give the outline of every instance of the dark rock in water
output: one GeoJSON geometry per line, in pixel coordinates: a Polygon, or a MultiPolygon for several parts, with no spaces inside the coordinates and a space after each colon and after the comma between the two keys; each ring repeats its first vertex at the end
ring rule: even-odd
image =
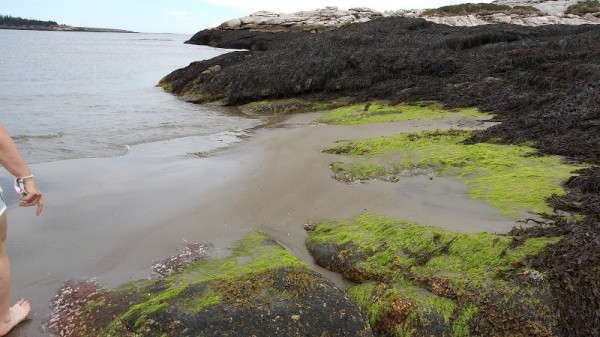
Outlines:
{"type": "Polygon", "coordinates": [[[108,291],[85,282],[78,284],[71,283],[56,297],[52,330],[60,336],[279,336],[372,336],[368,321],[361,309],[330,281],[310,269],[270,238],[257,232],[243,239],[228,258],[200,261],[183,271],[153,280],[133,282],[115,290],[108,291]]]}
{"type": "Polygon", "coordinates": [[[272,45],[278,42],[288,42],[297,37],[306,35],[305,33],[297,32],[269,32],[242,30],[229,30],[207,29],[199,32],[192,36],[190,40],[185,42],[189,44],[206,45],[218,48],[239,49],[243,49],[255,51],[265,51],[272,45]]]}

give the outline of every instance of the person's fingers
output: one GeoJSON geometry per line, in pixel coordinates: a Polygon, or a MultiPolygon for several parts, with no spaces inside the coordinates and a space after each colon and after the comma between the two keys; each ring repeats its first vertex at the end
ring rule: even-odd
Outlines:
{"type": "Polygon", "coordinates": [[[43,208],[43,201],[41,193],[32,193],[20,199],[22,200],[19,204],[19,205],[24,207],[28,207],[37,205],[36,214],[36,216],[40,214],[43,208]]]}
{"type": "Polygon", "coordinates": [[[39,216],[41,214],[43,207],[43,202],[41,198],[40,198],[37,203],[36,216],[39,216]]]}
{"type": "Polygon", "coordinates": [[[36,211],[36,215],[39,216],[42,211],[43,207],[43,203],[42,194],[39,188],[36,183],[33,179],[25,180],[25,188],[27,195],[21,198],[20,206],[28,207],[32,206],[37,205],[36,211]]]}
{"type": "Polygon", "coordinates": [[[28,207],[33,206],[37,204],[36,202],[29,202],[25,200],[21,200],[21,203],[20,201],[19,206],[26,207],[28,207]]]}
{"type": "Polygon", "coordinates": [[[22,204],[35,205],[41,198],[41,193],[30,193],[20,199],[22,204]]]}

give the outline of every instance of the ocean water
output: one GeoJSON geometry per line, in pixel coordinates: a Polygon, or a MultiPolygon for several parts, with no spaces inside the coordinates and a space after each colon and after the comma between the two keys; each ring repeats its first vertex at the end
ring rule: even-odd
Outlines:
{"type": "Polygon", "coordinates": [[[155,86],[163,76],[194,61],[215,57],[228,51],[203,46],[187,45],[183,43],[190,36],[170,34],[143,34],[27,31],[0,30],[0,120],[10,132],[28,163],[37,163],[78,158],[122,156],[134,145],[187,137],[207,137],[207,141],[213,141],[222,135],[226,138],[264,122],[236,114],[237,110],[187,103],[155,86]]]}

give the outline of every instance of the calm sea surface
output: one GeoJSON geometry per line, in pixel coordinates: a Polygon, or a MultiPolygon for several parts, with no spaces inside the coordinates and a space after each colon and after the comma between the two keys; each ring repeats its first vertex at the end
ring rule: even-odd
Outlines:
{"type": "Polygon", "coordinates": [[[234,111],[186,103],[156,87],[159,80],[173,70],[186,66],[191,62],[214,57],[227,51],[208,47],[182,44],[190,36],[169,34],[140,34],[26,31],[0,30],[0,120],[9,130],[28,162],[35,163],[75,158],[116,156],[125,154],[131,146],[144,143],[193,136],[206,136],[213,140],[221,134],[226,137],[261,123],[261,121],[237,116],[234,111]]]}

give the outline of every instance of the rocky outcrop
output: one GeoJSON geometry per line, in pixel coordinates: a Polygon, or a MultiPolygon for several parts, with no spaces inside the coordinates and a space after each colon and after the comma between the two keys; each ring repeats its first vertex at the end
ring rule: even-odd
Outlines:
{"type": "Polygon", "coordinates": [[[245,17],[233,19],[223,23],[211,31],[228,30],[263,32],[319,32],[337,28],[354,23],[366,22],[384,16],[398,16],[412,18],[422,18],[436,23],[454,26],[474,26],[497,23],[530,26],[539,26],[551,24],[579,25],[584,24],[600,24],[600,13],[588,13],[581,16],[564,13],[568,7],[584,0],[558,0],[554,1],[542,0],[495,0],[492,4],[514,7],[523,6],[538,9],[538,13],[507,14],[501,11],[494,13],[475,13],[467,15],[450,16],[446,15],[428,15],[426,11],[420,9],[414,10],[400,9],[383,13],[364,7],[341,10],[336,7],[327,7],[310,11],[291,13],[278,13],[266,11],[259,11],[245,17]]]}
{"type": "Polygon", "coordinates": [[[256,12],[248,16],[227,21],[215,28],[200,31],[185,43],[204,45],[221,48],[244,49],[258,51],[267,50],[269,45],[282,41],[289,41],[306,33],[316,33],[335,29],[355,23],[366,22],[376,18],[382,17],[382,13],[366,8],[352,8],[348,10],[340,10],[336,7],[325,7],[325,8],[288,14],[263,11],[256,12]]]}
{"type": "Polygon", "coordinates": [[[532,7],[539,11],[538,13],[505,13],[499,10],[495,13],[487,11],[483,13],[475,13],[467,15],[457,15],[453,16],[445,15],[429,15],[427,11],[419,10],[402,10],[387,12],[384,14],[389,16],[416,17],[420,17],[432,22],[453,26],[474,26],[490,24],[511,24],[527,26],[540,26],[554,24],[576,25],[591,24],[600,24],[600,12],[596,13],[587,13],[583,15],[564,14],[568,7],[585,0],[558,0],[554,1],[540,0],[497,0],[492,2],[493,5],[516,7],[532,7]]]}
{"type": "Polygon", "coordinates": [[[452,16],[448,17],[442,16],[420,16],[424,19],[438,24],[442,24],[452,26],[465,26],[470,27],[484,25],[491,23],[482,18],[475,15],[467,15],[465,16],[452,16]]]}
{"type": "Polygon", "coordinates": [[[429,11],[419,10],[405,10],[387,11],[383,14],[368,8],[352,8],[348,10],[340,10],[336,7],[327,7],[320,9],[289,14],[264,11],[259,11],[248,16],[227,21],[215,28],[203,30],[197,33],[186,43],[212,46],[219,48],[245,49],[259,51],[267,50],[269,45],[281,41],[288,41],[308,32],[315,33],[335,29],[352,24],[365,22],[386,16],[412,18],[421,18],[435,23],[453,26],[465,26],[469,27],[492,24],[511,24],[525,26],[540,26],[556,24],[574,25],[591,24],[600,24],[600,13],[587,13],[581,16],[564,13],[568,5],[579,2],[575,0],[542,1],[538,0],[498,0],[497,5],[516,6],[528,6],[529,10],[512,12],[504,10],[493,11],[488,9],[484,12],[453,16],[436,14],[432,15],[429,11]]]}
{"type": "Polygon", "coordinates": [[[336,7],[330,7],[332,6],[312,11],[305,11],[288,14],[289,13],[278,13],[266,11],[259,11],[245,17],[230,20],[217,27],[217,29],[234,30],[249,30],[267,32],[296,32],[300,31],[305,32],[314,32],[338,28],[350,24],[369,21],[374,18],[381,17],[381,13],[364,7],[358,8],[351,8],[348,10],[340,10],[336,7]]]}
{"type": "Polygon", "coordinates": [[[587,15],[583,17],[572,15],[562,16],[550,15],[532,16],[516,15],[518,14],[509,15],[502,13],[496,13],[489,15],[448,16],[422,16],[422,18],[432,22],[453,26],[465,26],[470,27],[491,24],[510,24],[535,27],[540,26],[554,24],[574,25],[593,24],[600,24],[600,18],[592,15],[587,15]]]}
{"type": "Polygon", "coordinates": [[[267,32],[239,29],[235,30],[219,29],[207,29],[198,32],[191,37],[186,43],[190,44],[205,45],[217,48],[238,49],[242,49],[254,51],[265,51],[271,46],[283,42],[290,41],[308,33],[302,32],[267,32]]]}
{"type": "Polygon", "coordinates": [[[568,7],[577,3],[585,1],[586,0],[519,0],[496,0],[491,2],[500,5],[507,5],[512,7],[517,6],[530,6],[536,8],[545,14],[553,16],[560,16],[564,15],[568,7]]]}
{"type": "Polygon", "coordinates": [[[233,248],[232,256],[222,259],[211,259],[198,262],[180,271],[158,278],[133,282],[114,290],[103,289],[94,282],[69,282],[55,298],[50,330],[59,336],[69,337],[94,336],[278,336],[342,336],[373,337],[366,317],[358,305],[330,281],[309,268],[269,237],[259,233],[249,235],[233,248]]]}

